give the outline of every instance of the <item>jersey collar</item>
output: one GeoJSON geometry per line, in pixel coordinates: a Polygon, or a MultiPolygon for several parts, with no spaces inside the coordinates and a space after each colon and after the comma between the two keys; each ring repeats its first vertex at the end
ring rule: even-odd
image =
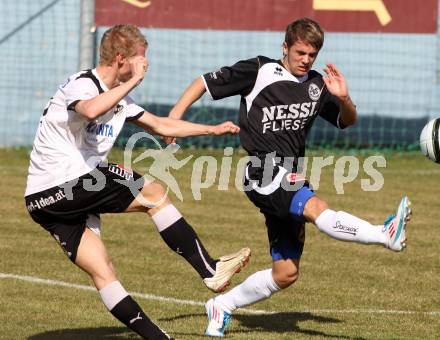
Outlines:
{"type": "Polygon", "coordinates": [[[99,75],[95,67],[93,70],[92,68],[92,73],[98,80],[101,86],[104,91],[105,92],[109,91],[108,87],[106,85],[99,76],[99,75]]]}
{"type": "Polygon", "coordinates": [[[302,83],[308,80],[308,74],[305,75],[301,77],[297,77],[290,73],[284,66],[281,60],[278,60],[277,63],[293,77],[298,83],[302,83]]]}

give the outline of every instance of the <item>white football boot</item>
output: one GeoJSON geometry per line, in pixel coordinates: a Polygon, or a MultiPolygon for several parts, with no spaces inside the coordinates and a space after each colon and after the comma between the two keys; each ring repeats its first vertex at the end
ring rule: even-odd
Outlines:
{"type": "Polygon", "coordinates": [[[224,337],[224,333],[230,322],[231,314],[227,313],[220,305],[216,303],[214,299],[209,299],[205,305],[206,310],[208,319],[208,325],[205,332],[205,335],[215,337],[224,337]]]}
{"type": "Polygon", "coordinates": [[[411,203],[406,195],[404,196],[400,202],[397,210],[396,215],[392,215],[387,218],[384,223],[383,232],[386,233],[387,241],[385,246],[390,249],[397,252],[402,251],[406,246],[406,226],[410,219],[412,213],[410,207],[411,203]]]}
{"type": "Polygon", "coordinates": [[[203,281],[208,288],[214,292],[222,292],[229,286],[231,278],[234,274],[239,272],[248,263],[252,251],[248,248],[243,248],[235,253],[223,256],[219,260],[216,264],[216,270],[214,276],[210,278],[203,279],[203,281]]]}

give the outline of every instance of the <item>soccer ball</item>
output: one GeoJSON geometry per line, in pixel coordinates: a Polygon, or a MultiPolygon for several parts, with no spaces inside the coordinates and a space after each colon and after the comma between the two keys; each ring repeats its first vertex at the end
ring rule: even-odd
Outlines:
{"type": "Polygon", "coordinates": [[[431,160],[437,163],[440,163],[440,118],[436,118],[427,123],[422,130],[420,136],[420,147],[423,154],[431,160]]]}

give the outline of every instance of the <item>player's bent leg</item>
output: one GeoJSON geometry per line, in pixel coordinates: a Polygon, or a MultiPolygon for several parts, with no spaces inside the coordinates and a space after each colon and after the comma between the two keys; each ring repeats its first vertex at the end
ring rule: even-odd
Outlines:
{"type": "Polygon", "coordinates": [[[214,298],[207,301],[205,305],[205,309],[207,314],[208,321],[208,325],[205,331],[205,336],[218,337],[223,337],[226,330],[229,325],[231,317],[231,314],[226,311],[220,304],[216,303],[214,298]]]}
{"type": "Polygon", "coordinates": [[[211,257],[201,241],[195,231],[187,221],[183,217],[174,205],[173,204],[163,205],[157,208],[154,214],[151,215],[152,219],[156,226],[162,238],[169,248],[184,258],[198,273],[202,279],[208,278],[213,276],[215,272],[216,260],[211,257]]]}
{"type": "Polygon", "coordinates": [[[90,275],[97,289],[101,289],[112,282],[116,281],[116,275],[113,266],[103,243],[97,235],[89,229],[85,228],[76,254],[75,264],[90,275]]]}
{"type": "Polygon", "coordinates": [[[163,207],[167,205],[172,204],[168,197],[165,189],[160,183],[154,182],[145,183],[139,194],[135,198],[130,204],[124,212],[147,212],[151,216],[157,212],[163,207]]]}
{"type": "Polygon", "coordinates": [[[207,287],[214,292],[223,292],[229,284],[233,275],[238,272],[248,263],[251,253],[249,248],[244,248],[235,253],[223,256],[218,261],[211,257],[191,225],[185,220],[177,209],[171,204],[162,207],[151,216],[161,236],[169,248],[185,258],[198,273],[207,287]]]}
{"type": "Polygon", "coordinates": [[[343,241],[348,241],[369,244],[385,244],[385,235],[382,231],[382,226],[373,225],[366,221],[343,211],[335,211],[329,208],[325,202],[319,198],[315,196],[307,202],[304,211],[306,219],[314,223],[318,229],[333,238],[343,241]]]}
{"type": "Polygon", "coordinates": [[[284,289],[288,287],[297,281],[299,276],[299,264],[300,260],[294,259],[281,259],[283,260],[274,261],[272,268],[272,275],[275,282],[280,289],[284,289]]]}
{"type": "Polygon", "coordinates": [[[406,236],[405,229],[411,215],[410,203],[407,197],[403,197],[395,215],[385,221],[384,225],[375,225],[343,211],[336,211],[329,209],[326,203],[314,195],[306,204],[304,210],[304,217],[315,224],[319,230],[338,240],[354,242],[366,244],[380,244],[392,250],[397,251],[403,250],[406,245],[406,236]]]}
{"type": "Polygon", "coordinates": [[[255,273],[251,275],[242,283],[235,287],[227,293],[219,295],[214,298],[209,300],[205,305],[208,319],[208,325],[204,334],[210,336],[223,337],[226,329],[229,324],[232,312],[236,309],[242,307],[252,304],[270,297],[274,293],[280,290],[280,289],[274,280],[272,273],[272,269],[267,269],[255,273]]]}
{"type": "Polygon", "coordinates": [[[196,233],[166,196],[166,192],[162,185],[154,182],[145,184],[138,196],[130,205],[125,212],[143,211],[148,213],[152,218],[161,236],[170,249],[185,258],[198,273],[207,287],[214,292],[219,292],[224,291],[229,284],[233,275],[238,272],[248,263],[250,255],[250,248],[244,248],[235,253],[223,256],[218,261],[211,257],[196,233]]]}
{"type": "Polygon", "coordinates": [[[309,222],[315,222],[316,220],[321,214],[323,212],[329,208],[327,203],[323,200],[316,196],[312,196],[305,204],[303,214],[304,218],[309,222]]]}
{"type": "Polygon", "coordinates": [[[89,229],[85,227],[77,252],[75,263],[78,266],[90,275],[96,287],[99,291],[102,301],[109,311],[114,316],[128,327],[145,339],[171,339],[168,335],[149,319],[138,304],[132,298],[117,279],[113,266],[105,247],[100,238],[93,232],[89,229]]]}

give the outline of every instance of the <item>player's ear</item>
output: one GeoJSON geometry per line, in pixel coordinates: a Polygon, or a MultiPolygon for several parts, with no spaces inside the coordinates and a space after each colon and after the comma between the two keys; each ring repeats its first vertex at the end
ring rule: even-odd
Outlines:
{"type": "Polygon", "coordinates": [[[284,41],[282,45],[283,56],[286,56],[288,53],[288,47],[286,42],[284,41]]]}
{"type": "Polygon", "coordinates": [[[116,55],[116,61],[119,65],[120,64],[124,63],[125,59],[126,59],[124,55],[123,54],[118,52],[116,55]]]}

